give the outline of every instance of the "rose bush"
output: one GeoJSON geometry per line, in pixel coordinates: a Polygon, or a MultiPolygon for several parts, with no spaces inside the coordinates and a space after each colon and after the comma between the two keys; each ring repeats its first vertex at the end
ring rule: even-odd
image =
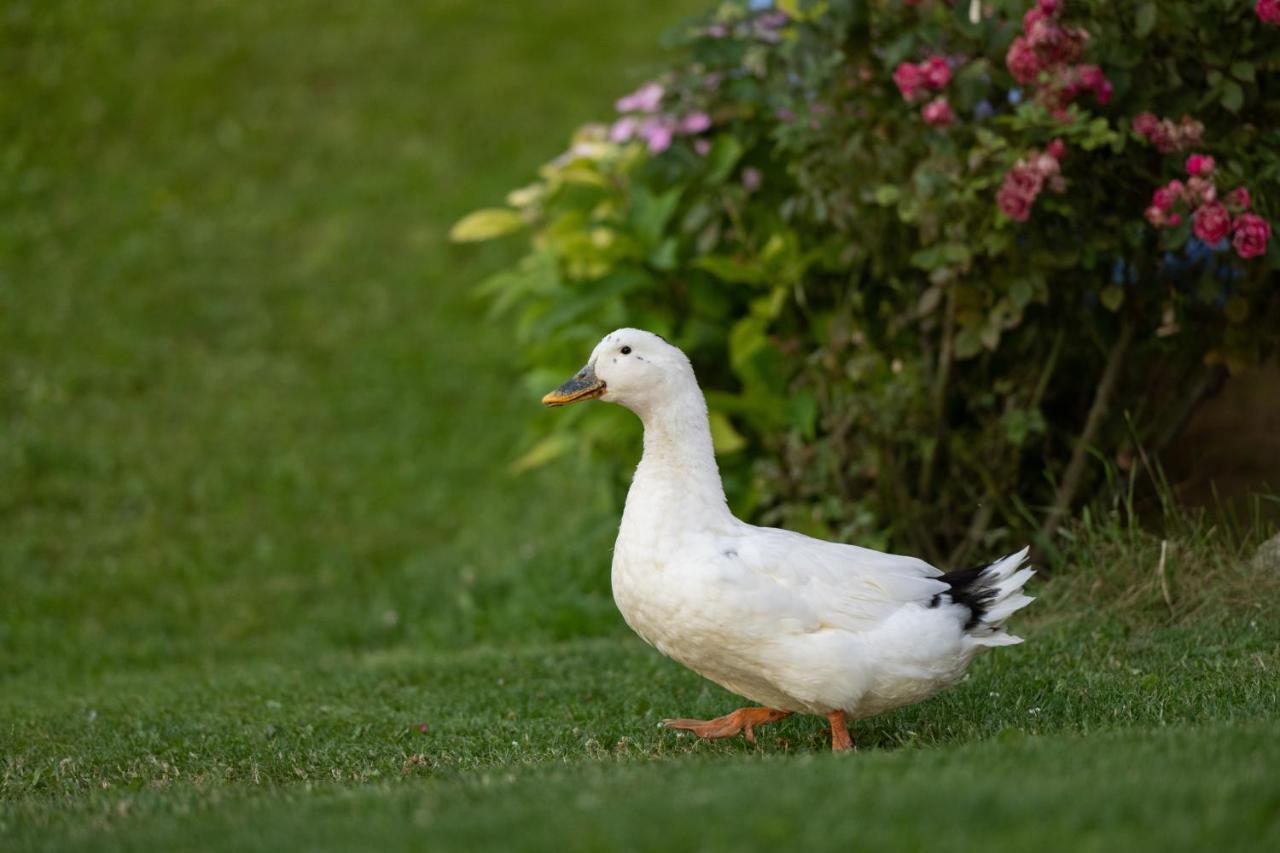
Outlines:
{"type": "MultiPolygon", "coordinates": [[[[511,318],[530,359],[530,390],[541,392],[574,367],[603,330],[626,323],[661,332],[691,353],[708,394],[716,442],[734,505],[758,520],[875,545],[914,550],[951,565],[1035,533],[1046,546],[1063,515],[1095,492],[1105,465],[1132,473],[1158,456],[1220,376],[1268,356],[1280,331],[1280,255],[1270,237],[1280,197],[1280,33],[1273,4],[1243,0],[1162,3],[1083,0],[1026,2],[726,2],[682,32],[680,52],[666,73],[618,102],[617,118],[578,130],[571,147],[501,207],[475,212],[454,227],[457,240],[484,239],[526,228],[532,236],[527,257],[482,285],[498,313],[511,318]]],[[[577,449],[602,449],[621,466],[636,427],[618,412],[579,412],[546,421],[516,467],[539,465],[577,449]]]]}

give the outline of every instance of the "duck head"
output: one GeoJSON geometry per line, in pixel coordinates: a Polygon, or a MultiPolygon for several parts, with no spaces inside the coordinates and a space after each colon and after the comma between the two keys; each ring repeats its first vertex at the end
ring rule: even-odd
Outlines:
{"type": "Polygon", "coordinates": [[[697,387],[691,364],[683,352],[656,334],[638,329],[621,328],[605,336],[594,349],[586,365],[567,381],[543,397],[541,402],[548,406],[560,406],[584,400],[596,399],[620,404],[638,413],[651,410],[690,386],[697,387]]]}

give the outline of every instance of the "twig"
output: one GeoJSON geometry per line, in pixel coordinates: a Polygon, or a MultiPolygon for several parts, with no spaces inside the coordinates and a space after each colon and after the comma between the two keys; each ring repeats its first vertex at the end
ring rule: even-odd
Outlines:
{"type": "Polygon", "coordinates": [[[1119,337],[1112,348],[1097,388],[1081,434],[1077,442],[1056,494],[1051,508],[1039,534],[1042,541],[1049,540],[1070,509],[1083,478],[1087,456],[1097,437],[1109,408],[1134,331],[1133,321],[1125,320],[1119,337]]]}
{"type": "Polygon", "coordinates": [[[1160,555],[1157,568],[1157,575],[1162,596],[1172,615],[1174,611],[1173,605],[1165,571],[1168,546],[1168,539],[1162,539],[1160,555]]]}
{"type": "Polygon", "coordinates": [[[934,470],[946,439],[948,428],[946,420],[946,394],[954,358],[954,333],[956,306],[955,286],[951,286],[947,290],[944,312],[943,333],[938,356],[937,372],[932,401],[935,431],[933,447],[921,469],[918,493],[921,500],[929,501],[934,470]]]}

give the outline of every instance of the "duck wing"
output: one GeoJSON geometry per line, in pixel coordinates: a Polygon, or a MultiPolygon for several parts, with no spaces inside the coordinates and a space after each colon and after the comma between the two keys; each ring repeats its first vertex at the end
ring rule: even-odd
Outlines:
{"type": "Polygon", "coordinates": [[[861,547],[823,541],[789,531],[745,525],[726,561],[737,564],[729,578],[738,588],[740,603],[754,609],[784,611],[803,622],[803,631],[837,628],[856,633],[872,629],[907,604],[927,606],[935,597],[950,590],[939,569],[918,558],[889,554],[861,547]]]}

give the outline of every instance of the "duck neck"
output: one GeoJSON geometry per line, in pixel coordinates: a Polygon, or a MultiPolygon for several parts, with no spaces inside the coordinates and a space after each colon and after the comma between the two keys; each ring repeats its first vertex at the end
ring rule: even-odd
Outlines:
{"type": "Polygon", "coordinates": [[[714,453],[705,399],[695,383],[638,413],[644,425],[643,453],[631,490],[667,510],[689,520],[718,521],[731,517],[714,453]]]}

